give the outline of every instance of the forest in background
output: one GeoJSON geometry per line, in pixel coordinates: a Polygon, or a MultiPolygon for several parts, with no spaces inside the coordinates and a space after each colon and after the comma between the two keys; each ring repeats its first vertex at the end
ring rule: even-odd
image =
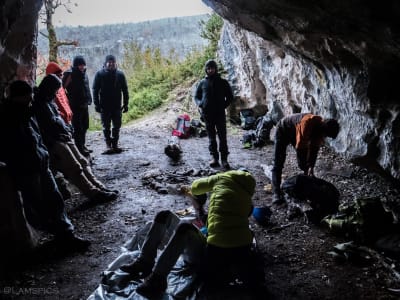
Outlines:
{"type": "MultiPolygon", "coordinates": [[[[165,102],[173,99],[173,90],[180,86],[190,90],[194,82],[204,76],[204,64],[208,59],[216,57],[219,38],[223,22],[222,18],[214,14],[191,17],[172,18],[139,23],[83,27],[81,28],[95,29],[92,33],[79,31],[85,38],[82,41],[78,40],[78,36],[70,35],[63,36],[57,32],[57,38],[62,39],[73,39],[79,42],[80,47],[64,46],[58,50],[58,62],[64,70],[69,68],[75,55],[82,55],[86,58],[88,76],[91,85],[95,72],[101,68],[106,54],[114,54],[117,58],[118,66],[126,75],[130,97],[128,112],[123,116],[123,123],[125,124],[144,115],[158,107],[165,102]],[[137,32],[138,38],[118,39],[122,37],[128,37],[132,29],[128,25],[139,25],[143,32],[147,32],[146,39],[137,32]],[[183,48],[180,50],[175,47],[177,38],[180,42],[183,48]],[[192,32],[188,30],[189,23],[192,27],[192,32]],[[111,28],[116,31],[113,34],[111,28]],[[191,37],[185,40],[185,36],[191,37]],[[94,35],[90,39],[90,34],[94,35]]],[[[46,53],[43,54],[39,51],[46,51],[42,41],[38,48],[38,80],[40,81],[48,61],[46,53]]],[[[98,116],[91,108],[90,129],[95,130],[101,129],[100,121],[98,116]]],[[[70,27],[76,31],[78,27],[70,27]]]]}
{"type": "MultiPolygon", "coordinates": [[[[201,49],[207,45],[207,40],[200,36],[201,28],[200,22],[209,19],[209,14],[195,16],[168,18],[156,20],[134,23],[111,24],[98,26],[80,26],[74,27],[68,26],[56,27],[57,38],[60,40],[75,40],[79,43],[77,47],[71,46],[64,46],[59,48],[59,58],[63,60],[71,61],[75,55],[82,55],[86,58],[89,78],[95,75],[93,74],[103,65],[104,57],[108,54],[113,54],[120,60],[124,55],[125,49],[125,45],[133,42],[138,45],[143,49],[148,48],[152,49],[159,48],[163,56],[168,55],[172,49],[175,52],[178,59],[182,59],[189,53],[195,49],[201,49]]],[[[48,41],[46,37],[39,33],[38,38],[38,55],[47,57],[48,49],[48,41]]],[[[46,29],[40,30],[46,35],[46,29]]]]}

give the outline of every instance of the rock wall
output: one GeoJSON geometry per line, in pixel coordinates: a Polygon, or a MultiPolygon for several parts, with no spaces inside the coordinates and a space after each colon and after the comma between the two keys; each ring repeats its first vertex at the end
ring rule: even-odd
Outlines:
{"type": "Polygon", "coordinates": [[[0,0],[0,99],[3,97],[5,88],[12,80],[18,79],[27,80],[33,84],[35,78],[36,62],[36,43],[37,33],[38,13],[42,5],[42,0],[0,0]]]}
{"type": "Polygon", "coordinates": [[[369,2],[361,4],[356,1],[349,1],[340,5],[338,1],[324,1],[299,5],[297,1],[203,1],[226,19],[221,37],[219,54],[237,96],[241,99],[237,108],[253,108],[258,112],[263,112],[266,107],[270,109],[278,103],[286,114],[309,111],[326,117],[337,118],[341,125],[341,130],[337,139],[328,142],[335,150],[358,162],[399,180],[400,176],[400,107],[397,86],[400,81],[400,6],[394,1],[378,4],[369,2]]]}

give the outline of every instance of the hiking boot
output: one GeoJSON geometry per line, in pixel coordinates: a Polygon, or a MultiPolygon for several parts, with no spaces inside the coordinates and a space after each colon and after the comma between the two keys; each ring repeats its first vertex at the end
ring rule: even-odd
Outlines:
{"type": "Polygon", "coordinates": [[[88,148],[84,145],[83,148],[83,150],[89,153],[93,153],[93,150],[92,150],[88,148]]]}
{"type": "Polygon", "coordinates": [[[110,192],[102,191],[101,190],[92,197],[89,199],[94,202],[101,203],[112,201],[118,198],[118,194],[110,192]]]}
{"type": "Polygon", "coordinates": [[[55,237],[55,241],[62,251],[86,251],[90,245],[92,243],[89,241],[81,238],[75,235],[71,232],[69,232],[62,234],[58,235],[55,237]]]}
{"type": "Polygon", "coordinates": [[[223,159],[221,160],[222,166],[224,169],[229,170],[230,168],[230,166],[227,160],[225,159],[223,159]]]}
{"type": "Polygon", "coordinates": [[[90,152],[89,151],[84,149],[85,148],[78,148],[79,151],[82,155],[86,157],[90,156],[90,152]]]}
{"type": "Polygon", "coordinates": [[[136,292],[141,295],[150,299],[157,298],[159,298],[164,293],[167,288],[167,278],[156,273],[151,273],[144,281],[144,282],[137,287],[136,292]]]}
{"type": "Polygon", "coordinates": [[[121,270],[128,273],[133,277],[145,278],[146,277],[151,273],[153,267],[153,263],[149,263],[139,258],[138,259],[133,262],[134,263],[124,265],[120,267],[121,270]]]}
{"type": "Polygon", "coordinates": [[[209,166],[213,168],[221,166],[220,165],[218,161],[218,158],[215,158],[215,157],[209,162],[209,166]]]}
{"type": "Polygon", "coordinates": [[[101,190],[105,192],[113,193],[117,195],[119,195],[119,191],[117,190],[112,190],[105,187],[100,187],[101,190]]]}
{"type": "Polygon", "coordinates": [[[278,205],[282,204],[286,202],[282,194],[276,193],[274,193],[272,199],[272,204],[278,205]]]}
{"type": "Polygon", "coordinates": [[[119,153],[123,151],[123,149],[119,147],[118,142],[119,141],[113,140],[115,141],[111,141],[111,146],[113,150],[115,153],[119,153]]]}

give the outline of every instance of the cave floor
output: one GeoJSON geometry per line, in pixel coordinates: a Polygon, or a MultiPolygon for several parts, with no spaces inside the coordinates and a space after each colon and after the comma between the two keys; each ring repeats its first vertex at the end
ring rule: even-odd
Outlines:
{"type": "MultiPolygon", "coordinates": [[[[172,163],[163,152],[179,109],[177,102],[122,129],[121,136],[121,146],[126,150],[116,155],[101,155],[104,148],[101,132],[91,132],[88,136],[88,146],[95,151],[92,156],[94,173],[109,187],[120,191],[120,197],[115,202],[94,206],[87,206],[86,198],[74,190],[73,198],[66,202],[68,214],[75,226],[77,234],[93,242],[88,251],[59,256],[55,254],[24,261],[22,265],[17,263],[0,281],[0,299],[86,299],[99,285],[102,271],[121,253],[121,247],[139,228],[152,219],[159,210],[166,209],[175,211],[190,208],[190,200],[175,191],[180,186],[209,173],[208,163],[207,138],[191,138],[181,141],[183,153],[180,163],[172,163]]],[[[269,205],[273,212],[270,225],[263,227],[250,220],[264,262],[266,293],[258,299],[398,299],[400,283],[395,274],[396,260],[389,263],[373,259],[367,264],[355,264],[349,261],[339,262],[327,253],[332,250],[334,245],[349,241],[345,237],[335,236],[325,229],[309,223],[303,215],[293,216],[288,208],[271,205],[271,194],[268,186],[270,182],[264,172],[262,164],[268,165],[272,163],[273,145],[268,145],[260,149],[243,149],[240,140],[244,132],[240,127],[230,125],[228,135],[231,153],[229,159],[233,168],[244,166],[255,175],[257,182],[256,193],[253,199],[256,206],[269,205]]],[[[380,196],[392,201],[397,195],[391,185],[379,177],[333,154],[327,149],[322,149],[316,168],[316,176],[334,183],[341,193],[341,202],[348,202],[359,196],[380,196]]],[[[289,149],[284,174],[290,177],[298,172],[294,152],[289,149]]]]}

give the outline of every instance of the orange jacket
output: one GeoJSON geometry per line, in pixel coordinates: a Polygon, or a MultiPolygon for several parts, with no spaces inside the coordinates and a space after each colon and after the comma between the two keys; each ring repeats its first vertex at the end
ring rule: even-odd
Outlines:
{"type": "Polygon", "coordinates": [[[324,137],[318,133],[318,129],[321,127],[322,121],[322,117],[315,115],[311,114],[307,114],[302,117],[300,122],[295,125],[296,129],[296,140],[295,149],[301,149],[308,148],[311,146],[315,147],[319,147],[323,145],[324,141],[324,137]]]}
{"type": "MultiPolygon", "coordinates": [[[[55,102],[58,108],[60,114],[62,118],[66,124],[71,124],[73,114],[69,104],[69,101],[63,87],[61,87],[57,92],[55,102]]],[[[51,74],[55,74],[62,73],[62,71],[61,67],[57,64],[53,62],[51,62],[47,65],[46,70],[46,75],[51,74]]]]}

